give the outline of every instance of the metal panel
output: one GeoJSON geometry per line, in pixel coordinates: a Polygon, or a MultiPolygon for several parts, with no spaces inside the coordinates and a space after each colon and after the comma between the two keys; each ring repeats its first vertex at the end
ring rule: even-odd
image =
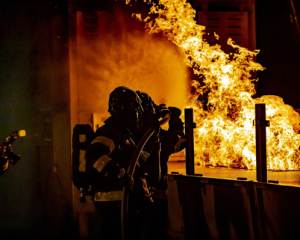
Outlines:
{"type": "Polygon", "coordinates": [[[300,195],[300,187],[294,187],[271,184],[258,183],[254,183],[254,191],[257,211],[258,213],[259,239],[263,240],[288,239],[298,239],[300,235],[300,207],[299,203],[300,195]]]}
{"type": "Polygon", "coordinates": [[[180,204],[182,205],[186,239],[254,239],[257,234],[257,228],[255,222],[253,222],[255,212],[254,209],[254,201],[251,181],[239,181],[208,178],[176,175],[174,177],[177,181],[180,204]]]}
{"type": "MultiPolygon", "coordinates": [[[[182,210],[182,217],[179,213],[176,217],[184,219],[185,239],[258,239],[262,240],[289,239],[297,239],[300,234],[300,207],[299,203],[300,193],[300,187],[263,183],[248,181],[242,181],[200,177],[194,176],[171,175],[177,182],[179,199],[182,210]]],[[[175,206],[169,205],[170,209],[175,206]]]]}
{"type": "Polygon", "coordinates": [[[193,121],[193,109],[185,109],[185,132],[187,141],[186,154],[186,174],[189,175],[194,175],[194,132],[195,124],[193,121]]]}
{"type": "Polygon", "coordinates": [[[177,239],[177,240],[181,239],[185,239],[184,231],[185,233],[184,226],[183,217],[182,206],[179,201],[177,182],[174,177],[174,176],[169,175],[171,176],[168,176],[168,192],[167,196],[168,200],[168,218],[170,219],[169,223],[168,234],[172,239],[177,239]]]}
{"type": "Polygon", "coordinates": [[[265,104],[255,104],[255,126],[256,132],[255,130],[256,142],[256,165],[257,177],[257,181],[263,182],[267,182],[267,158],[266,137],[266,127],[269,126],[269,122],[270,121],[266,120],[266,115],[265,104]]]}
{"type": "Polygon", "coordinates": [[[224,52],[228,53],[233,51],[234,49],[227,45],[228,38],[232,39],[239,45],[243,47],[249,48],[248,13],[246,12],[198,12],[198,24],[206,26],[206,33],[204,37],[207,41],[211,45],[219,44],[224,52]],[[218,40],[214,37],[214,33],[218,34],[220,38],[218,40]]]}

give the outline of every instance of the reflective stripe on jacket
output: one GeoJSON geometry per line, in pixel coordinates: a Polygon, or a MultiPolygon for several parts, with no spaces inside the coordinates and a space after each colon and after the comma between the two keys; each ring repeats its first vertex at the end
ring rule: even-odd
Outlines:
{"type": "Polygon", "coordinates": [[[94,197],[94,201],[102,201],[100,202],[109,201],[121,201],[123,196],[123,191],[111,191],[107,192],[96,192],[94,197]]]}
{"type": "Polygon", "coordinates": [[[123,127],[111,117],[105,123],[102,127],[98,128],[95,134],[95,138],[87,148],[85,158],[88,165],[100,173],[98,181],[93,187],[93,191],[97,192],[94,201],[110,201],[120,200],[120,194],[117,192],[122,190],[122,186],[118,177],[122,168],[127,169],[133,153],[133,151],[128,140],[128,133],[130,137],[129,131],[124,127],[123,127]]]}

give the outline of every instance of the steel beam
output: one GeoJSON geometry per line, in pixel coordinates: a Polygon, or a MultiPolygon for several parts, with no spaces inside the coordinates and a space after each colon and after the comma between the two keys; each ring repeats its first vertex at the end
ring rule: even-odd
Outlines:
{"type": "Polygon", "coordinates": [[[269,125],[269,121],[267,120],[266,119],[266,115],[265,104],[255,104],[255,122],[254,122],[256,130],[256,171],[257,181],[262,182],[267,182],[267,159],[266,140],[266,129],[269,125]]]}
{"type": "Polygon", "coordinates": [[[194,175],[194,131],[193,131],[196,126],[194,122],[193,121],[193,109],[185,109],[185,132],[187,140],[186,155],[186,174],[189,175],[194,175]]]}

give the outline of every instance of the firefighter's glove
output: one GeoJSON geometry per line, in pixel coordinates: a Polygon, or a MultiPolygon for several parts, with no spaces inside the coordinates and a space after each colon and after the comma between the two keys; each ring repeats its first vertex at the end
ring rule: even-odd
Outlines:
{"type": "Polygon", "coordinates": [[[169,122],[169,130],[174,131],[183,131],[183,123],[181,119],[180,120],[181,110],[179,108],[173,107],[169,107],[168,109],[170,110],[171,114],[171,118],[169,122]]]}
{"type": "Polygon", "coordinates": [[[183,130],[183,125],[184,125],[182,121],[179,117],[172,117],[169,122],[169,130],[172,131],[178,131],[182,132],[183,130]]]}
{"type": "Polygon", "coordinates": [[[171,116],[174,117],[180,117],[181,113],[181,110],[179,108],[175,107],[168,107],[169,111],[171,112],[171,116]]]}
{"type": "Polygon", "coordinates": [[[166,116],[167,114],[171,115],[171,113],[169,109],[167,108],[165,104],[159,104],[161,105],[157,106],[157,110],[158,118],[162,118],[166,116]]]}
{"type": "Polygon", "coordinates": [[[120,171],[119,175],[118,176],[119,179],[121,184],[122,184],[123,187],[127,187],[132,188],[134,184],[134,178],[133,180],[132,176],[128,175],[123,167],[120,171]]]}

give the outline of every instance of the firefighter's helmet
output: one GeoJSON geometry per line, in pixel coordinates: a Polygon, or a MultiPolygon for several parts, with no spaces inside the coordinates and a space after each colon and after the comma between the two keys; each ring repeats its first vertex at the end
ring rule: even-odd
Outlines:
{"type": "Polygon", "coordinates": [[[122,116],[126,117],[131,116],[134,114],[135,118],[138,119],[142,116],[143,111],[142,102],[140,98],[137,94],[137,93],[127,87],[121,86],[122,87],[118,87],[112,92],[111,93],[109,99],[109,105],[108,112],[113,116],[122,116]]]}
{"type": "Polygon", "coordinates": [[[136,91],[136,92],[142,101],[142,106],[144,110],[145,113],[151,114],[155,115],[156,113],[156,106],[154,102],[150,96],[146,93],[140,91],[136,91]]]}

